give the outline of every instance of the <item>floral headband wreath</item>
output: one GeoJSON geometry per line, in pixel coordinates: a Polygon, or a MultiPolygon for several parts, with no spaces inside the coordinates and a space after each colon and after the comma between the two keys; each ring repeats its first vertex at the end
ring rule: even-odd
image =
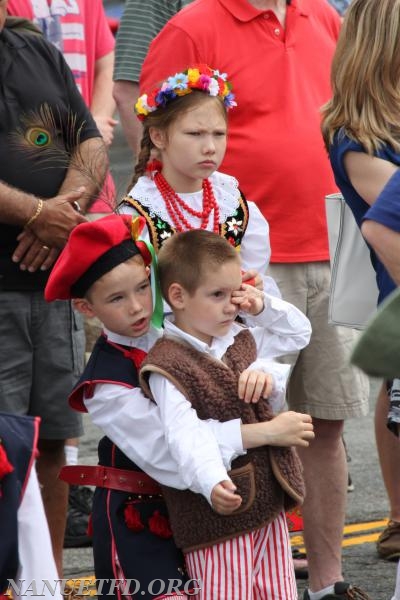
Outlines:
{"type": "Polygon", "coordinates": [[[159,87],[148,94],[144,94],[139,97],[135,105],[135,111],[138,118],[142,121],[151,113],[161,107],[163,108],[176,98],[190,93],[194,90],[198,90],[208,94],[208,95],[221,98],[227,110],[237,105],[234,94],[231,92],[232,86],[227,80],[227,74],[212,69],[206,65],[199,65],[199,66],[191,68],[167,78],[159,87]]]}

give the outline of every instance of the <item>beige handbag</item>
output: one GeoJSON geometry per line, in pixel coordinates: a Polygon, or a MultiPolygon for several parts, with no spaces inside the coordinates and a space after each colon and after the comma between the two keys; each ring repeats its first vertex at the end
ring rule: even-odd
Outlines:
{"type": "Polygon", "coordinates": [[[370,252],[351,211],[340,193],[327,195],[325,199],[331,268],[331,281],[328,318],[330,325],[340,325],[357,329],[363,329],[366,323],[376,310],[378,294],[375,271],[372,266],[370,258],[370,252]]]}

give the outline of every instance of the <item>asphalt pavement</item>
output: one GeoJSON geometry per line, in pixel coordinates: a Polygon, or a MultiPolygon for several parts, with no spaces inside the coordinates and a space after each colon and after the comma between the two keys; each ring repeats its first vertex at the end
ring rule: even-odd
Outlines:
{"type": "MultiPolygon", "coordinates": [[[[395,586],[396,564],[379,559],[376,554],[375,540],[384,526],[388,513],[388,503],[381,477],[375,443],[373,419],[375,400],[379,382],[371,380],[370,414],[360,419],[353,419],[346,422],[345,429],[345,438],[351,460],[349,467],[355,490],[348,494],[347,514],[343,545],[343,566],[344,576],[347,581],[360,586],[367,591],[373,600],[391,600],[395,586]]],[[[124,194],[132,170],[132,157],[118,127],[116,138],[111,154],[111,168],[115,178],[119,196],[124,194]]],[[[64,549],[64,575],[73,579],[81,577],[93,577],[93,560],[91,548],[64,549]]],[[[85,416],[85,434],[81,441],[80,464],[95,464],[97,459],[96,453],[97,443],[102,433],[91,424],[89,418],[85,416]]],[[[293,536],[292,542],[297,548],[302,546],[301,536],[293,536]]],[[[299,598],[308,582],[298,580],[299,598]]],[[[220,600],[240,600],[240,598],[227,599],[220,600]]]]}

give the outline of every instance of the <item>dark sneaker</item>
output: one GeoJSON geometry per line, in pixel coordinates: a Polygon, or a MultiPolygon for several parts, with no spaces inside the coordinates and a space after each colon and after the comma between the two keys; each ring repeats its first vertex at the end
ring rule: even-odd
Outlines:
{"type": "Polygon", "coordinates": [[[93,491],[88,487],[84,486],[70,485],[68,504],[69,504],[69,507],[74,508],[85,514],[90,515],[92,509],[93,495],[93,491]]]}
{"type": "MultiPolygon", "coordinates": [[[[324,595],[321,600],[372,600],[368,594],[361,589],[348,583],[344,582],[338,582],[334,584],[334,592],[324,595]]],[[[307,589],[305,591],[303,596],[303,600],[311,600],[307,589]]]]}
{"type": "Polygon", "coordinates": [[[292,548],[292,556],[295,574],[296,579],[308,579],[308,563],[307,558],[305,553],[301,552],[296,548],[292,548]]]}
{"type": "Polygon", "coordinates": [[[92,506],[93,492],[89,487],[71,485],[70,487],[68,508],[66,530],[64,538],[64,548],[86,547],[91,545],[91,538],[88,534],[88,524],[92,506]]]}
{"type": "Polygon", "coordinates": [[[90,546],[92,542],[90,537],[87,532],[89,519],[89,515],[83,513],[75,508],[70,507],[68,508],[66,529],[64,539],[64,548],[74,548],[90,546]]]}
{"type": "Polygon", "coordinates": [[[379,557],[388,560],[397,561],[400,557],[400,523],[390,520],[387,525],[378,538],[376,545],[379,557]]]}

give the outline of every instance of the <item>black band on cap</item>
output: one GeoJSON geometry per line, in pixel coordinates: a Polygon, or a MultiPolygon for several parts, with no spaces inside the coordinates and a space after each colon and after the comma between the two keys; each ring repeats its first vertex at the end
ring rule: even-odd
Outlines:
{"type": "Polygon", "coordinates": [[[88,290],[98,279],[118,265],[132,257],[138,254],[142,255],[133,240],[127,239],[115,246],[114,246],[108,250],[95,261],[89,268],[75,283],[71,288],[71,295],[75,298],[83,298],[88,290]]]}

